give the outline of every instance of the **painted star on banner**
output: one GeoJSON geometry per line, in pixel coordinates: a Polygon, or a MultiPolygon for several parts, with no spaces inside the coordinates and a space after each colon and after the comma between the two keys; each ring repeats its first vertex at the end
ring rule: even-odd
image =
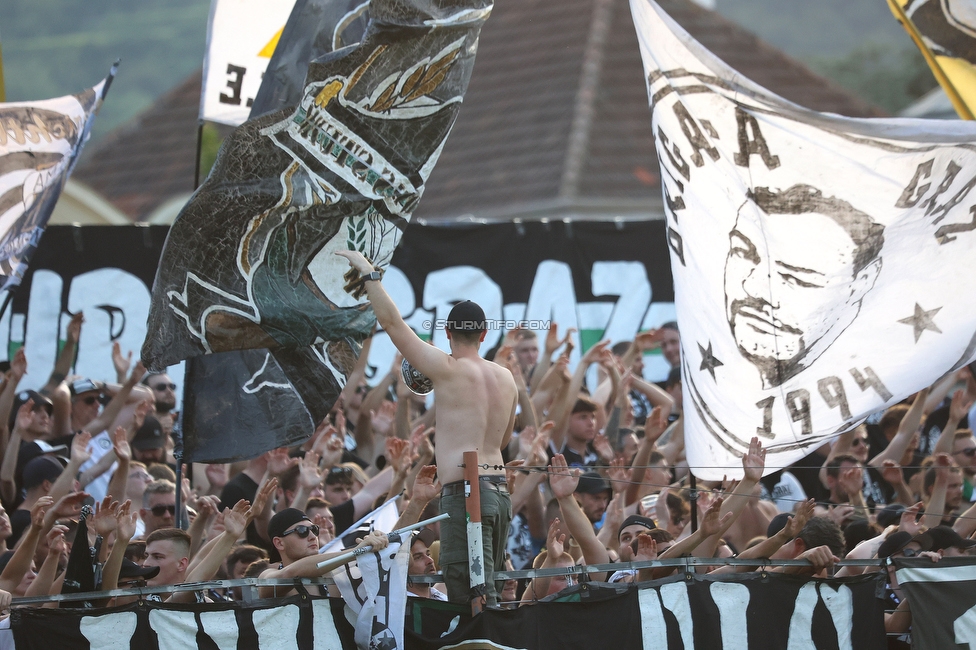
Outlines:
{"type": "Polygon", "coordinates": [[[915,342],[917,343],[925,330],[930,330],[938,333],[942,333],[941,329],[934,323],[934,316],[941,310],[941,306],[931,310],[925,310],[916,302],[913,315],[909,317],[897,320],[901,323],[913,326],[915,342]]]}
{"type": "Polygon", "coordinates": [[[715,372],[715,368],[725,365],[721,361],[714,356],[710,340],[707,349],[703,347],[699,342],[698,346],[702,357],[702,361],[699,370],[706,370],[711,374],[713,381],[716,379],[715,372]]]}

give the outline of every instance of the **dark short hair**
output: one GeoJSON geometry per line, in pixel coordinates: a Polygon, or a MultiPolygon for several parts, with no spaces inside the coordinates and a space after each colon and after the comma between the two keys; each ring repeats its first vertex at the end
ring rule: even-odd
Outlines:
{"type": "MultiPolygon", "coordinates": [[[[926,470],[924,477],[923,491],[927,493],[931,489],[932,489],[936,480],[938,467],[934,464],[926,470]]],[[[959,466],[954,464],[947,469],[952,473],[955,474],[962,472],[959,466]]]]}
{"type": "Polygon", "coordinates": [[[905,416],[909,410],[909,406],[905,404],[895,404],[887,409],[882,416],[878,423],[878,427],[883,431],[893,428],[897,429],[905,416]]]}
{"type": "Polygon", "coordinates": [[[247,544],[242,544],[234,549],[227,558],[226,563],[228,567],[232,567],[241,562],[245,562],[249,565],[259,560],[268,558],[268,553],[262,548],[247,544]]]}
{"type": "Polygon", "coordinates": [[[616,356],[621,357],[625,355],[629,349],[632,343],[631,341],[621,341],[611,346],[611,352],[616,356]]]}
{"type": "Polygon", "coordinates": [[[328,500],[317,497],[312,497],[307,500],[305,511],[306,509],[306,513],[309,509],[318,508],[331,508],[332,504],[328,500]]]}
{"type": "Polygon", "coordinates": [[[811,517],[798,535],[808,549],[826,545],[835,556],[843,557],[845,548],[844,536],[839,526],[830,518],[822,516],[811,517]]]}
{"type": "Polygon", "coordinates": [[[587,412],[589,413],[597,411],[599,407],[593,400],[586,396],[580,395],[577,399],[572,410],[572,414],[575,414],[579,412],[587,412]]]}
{"type": "Polygon", "coordinates": [[[680,333],[679,330],[678,325],[676,321],[669,321],[662,324],[659,329],[667,329],[675,331],[680,333]]]}
{"type": "Polygon", "coordinates": [[[680,367],[675,367],[670,369],[665,383],[665,388],[671,388],[681,383],[681,371],[680,367]]]}
{"type": "Polygon", "coordinates": [[[835,478],[839,477],[840,470],[842,463],[847,462],[861,466],[861,461],[855,457],[849,454],[840,454],[829,461],[826,466],[826,475],[835,478]]]}
{"type": "Polygon", "coordinates": [[[867,214],[858,210],[846,201],[833,197],[824,197],[821,191],[809,185],[796,184],[781,192],[764,187],[757,187],[747,193],[747,197],[753,201],[767,214],[788,214],[795,215],[813,213],[822,214],[831,218],[848,233],[855,245],[855,250],[852,273],[856,274],[879,256],[884,244],[884,226],[876,222],[867,214]]]}

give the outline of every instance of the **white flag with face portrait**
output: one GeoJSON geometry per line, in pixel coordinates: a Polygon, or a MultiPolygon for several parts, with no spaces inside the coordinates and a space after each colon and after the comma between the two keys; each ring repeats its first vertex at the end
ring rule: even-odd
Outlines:
{"type": "Polygon", "coordinates": [[[712,480],[733,473],[754,435],[768,448],[767,473],[799,459],[816,446],[974,359],[976,348],[976,123],[901,119],[852,119],[810,111],[784,100],[744,78],[698,44],[651,0],[630,0],[645,69],[663,188],[682,348],[683,400],[688,461],[698,476],[712,480]]]}

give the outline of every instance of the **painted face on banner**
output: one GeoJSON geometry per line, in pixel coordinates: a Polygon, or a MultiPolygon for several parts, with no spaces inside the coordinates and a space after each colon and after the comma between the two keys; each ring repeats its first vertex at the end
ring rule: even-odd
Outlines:
{"type": "Polygon", "coordinates": [[[963,297],[976,290],[971,251],[976,242],[976,127],[932,121],[852,119],[805,109],[768,92],[719,61],[648,0],[631,0],[645,67],[657,155],[660,164],[681,344],[683,411],[688,460],[697,476],[717,480],[737,465],[755,435],[767,451],[767,470],[785,466],[805,456],[809,450],[976,358],[976,313],[963,297]]]}
{"type": "Polygon", "coordinates": [[[761,192],[761,207],[751,200],[744,205],[729,236],[730,246],[725,268],[725,304],[729,325],[740,353],[759,369],[765,386],[778,385],[812,363],[857,316],[863,296],[874,284],[881,266],[879,257],[883,228],[842,201],[824,202],[819,192],[805,186],[795,186],[782,193],[761,192]],[[869,235],[859,245],[850,235],[857,221],[869,235]],[[775,209],[811,210],[798,214],[776,214],[775,209]],[[779,243],[775,254],[770,254],[765,241],[779,243]],[[798,204],[806,197],[816,197],[817,201],[798,204]],[[817,207],[815,203],[828,203],[832,207],[817,207]],[[826,210],[836,210],[832,215],[824,214],[826,210]]]}

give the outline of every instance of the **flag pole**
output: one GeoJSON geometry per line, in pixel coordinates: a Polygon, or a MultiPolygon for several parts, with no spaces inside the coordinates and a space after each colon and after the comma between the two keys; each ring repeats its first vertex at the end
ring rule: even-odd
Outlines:
{"type": "MultiPolygon", "coordinates": [[[[442,514],[390,532],[387,536],[390,543],[402,542],[404,534],[417,530],[426,526],[449,518],[451,516],[447,512],[442,514]]],[[[372,551],[372,546],[365,546],[320,562],[316,565],[320,570],[332,565],[340,566],[357,557],[372,551]]]]}
{"type": "Polygon", "coordinates": [[[0,43],[0,103],[6,102],[5,93],[5,84],[3,72],[2,44],[2,43],[0,43]]]}
{"type": "Polygon", "coordinates": [[[903,26],[922,54],[937,80],[944,90],[961,119],[968,120],[976,119],[970,108],[963,99],[942,68],[929,48],[925,44],[920,33],[897,0],[887,0],[890,9],[903,26]]]}
{"type": "Polygon", "coordinates": [[[486,605],[486,595],[485,564],[482,529],[480,495],[480,482],[477,451],[465,451],[463,455],[465,502],[467,524],[468,557],[469,571],[469,581],[471,589],[471,610],[473,616],[482,612],[486,605]]]}

